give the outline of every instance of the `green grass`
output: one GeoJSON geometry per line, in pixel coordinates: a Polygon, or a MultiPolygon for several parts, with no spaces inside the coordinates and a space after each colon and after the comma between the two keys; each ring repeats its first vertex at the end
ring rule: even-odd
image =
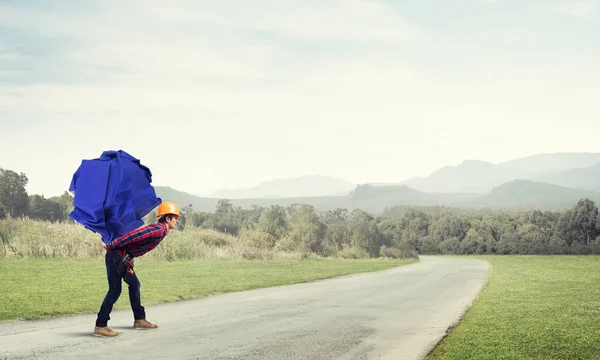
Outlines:
{"type": "MultiPolygon", "coordinates": [[[[418,262],[418,259],[387,260],[322,260],[276,261],[220,260],[167,261],[139,258],[136,262],[135,268],[142,285],[141,289],[143,305],[190,299],[227,292],[247,290],[256,288],[291,284],[355,273],[375,271],[418,262]]],[[[79,313],[90,313],[97,312],[108,288],[105,271],[104,258],[90,260],[72,259],[0,259],[0,321],[23,319],[37,319],[79,313]]],[[[127,285],[123,282],[123,291],[119,300],[115,305],[115,309],[129,309],[127,285]]]]}
{"type": "Polygon", "coordinates": [[[476,256],[491,262],[492,270],[488,283],[461,323],[430,355],[426,360],[453,359],[545,359],[600,359],[600,271],[600,256],[476,256]]]}

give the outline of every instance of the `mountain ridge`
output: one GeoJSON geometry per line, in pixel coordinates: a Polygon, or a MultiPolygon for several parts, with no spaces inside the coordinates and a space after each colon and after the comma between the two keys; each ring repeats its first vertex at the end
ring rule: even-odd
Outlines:
{"type": "Polygon", "coordinates": [[[306,175],[289,178],[280,178],[262,182],[254,186],[234,189],[221,189],[211,194],[210,197],[223,197],[240,199],[247,198],[275,198],[296,197],[345,195],[357,185],[339,178],[331,176],[317,174],[315,175],[306,175]]]}
{"type": "Polygon", "coordinates": [[[472,159],[466,160],[457,165],[449,165],[442,167],[425,177],[415,177],[397,183],[403,185],[407,185],[419,190],[429,192],[454,192],[487,193],[493,188],[509,181],[521,179],[526,180],[540,180],[559,185],[571,185],[564,182],[558,182],[548,176],[548,174],[557,174],[566,171],[570,171],[577,168],[582,169],[600,164],[600,153],[590,153],[575,152],[571,153],[543,153],[496,163],[472,159]]]}
{"type": "Polygon", "coordinates": [[[337,208],[358,209],[381,213],[386,207],[398,205],[448,206],[466,208],[491,208],[524,209],[528,208],[559,209],[570,206],[581,197],[587,197],[600,202],[600,153],[559,153],[554,154],[541,154],[495,163],[474,159],[467,159],[457,165],[449,165],[442,167],[425,177],[416,177],[397,183],[376,183],[356,184],[330,176],[308,175],[295,178],[270,180],[249,189],[259,189],[259,196],[255,197],[250,193],[243,197],[226,196],[231,193],[214,193],[210,196],[198,196],[167,187],[157,187],[157,193],[184,206],[192,202],[197,210],[212,212],[220,199],[229,199],[235,205],[250,209],[252,205],[263,206],[278,205],[287,206],[297,203],[311,204],[319,210],[329,210],[337,208]],[[304,192],[289,191],[297,179],[304,182],[304,192]],[[334,186],[319,188],[318,181],[326,179],[334,186]],[[279,191],[273,191],[272,184],[280,184],[279,191]]]}
{"type": "MultiPolygon", "coordinates": [[[[542,183],[529,180],[513,180],[495,188],[490,192],[486,194],[452,193],[428,193],[413,189],[407,186],[382,186],[360,185],[348,195],[340,196],[305,197],[273,199],[227,199],[235,206],[239,206],[243,209],[250,209],[254,206],[267,207],[274,205],[279,205],[285,207],[295,204],[308,204],[313,206],[319,211],[327,211],[339,208],[345,208],[349,210],[360,209],[374,213],[380,213],[391,207],[404,205],[411,206],[440,206],[465,209],[548,210],[559,210],[568,208],[584,197],[600,204],[600,192],[596,192],[570,188],[557,185],[542,183]]],[[[195,211],[210,212],[214,211],[218,202],[223,199],[199,197],[167,187],[156,187],[157,195],[162,198],[177,202],[182,206],[192,204],[195,211]]]]}

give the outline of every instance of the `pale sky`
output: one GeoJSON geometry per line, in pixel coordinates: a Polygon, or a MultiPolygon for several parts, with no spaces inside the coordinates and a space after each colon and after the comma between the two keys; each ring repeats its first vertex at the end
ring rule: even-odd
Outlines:
{"type": "Polygon", "coordinates": [[[397,182],[415,176],[425,176],[443,166],[460,164],[465,158],[497,162],[539,153],[600,151],[600,0],[484,0],[426,1],[329,0],[215,1],[180,0],[160,1],[135,0],[47,1],[0,0],[0,167],[28,174],[28,192],[52,197],[66,190],[82,159],[98,158],[104,150],[125,150],[153,170],[153,185],[166,185],[192,193],[209,193],[218,189],[252,186],[267,180],[313,174],[335,176],[353,182],[397,182]]]}

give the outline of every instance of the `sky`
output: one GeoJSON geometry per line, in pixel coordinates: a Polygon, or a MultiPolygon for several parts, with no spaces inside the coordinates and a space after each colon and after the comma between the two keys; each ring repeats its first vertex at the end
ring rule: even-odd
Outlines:
{"type": "Polygon", "coordinates": [[[359,0],[167,1],[136,0],[44,1],[0,0],[0,167],[27,174],[29,193],[51,197],[65,192],[82,160],[97,158],[106,150],[124,150],[152,170],[153,183],[197,194],[208,194],[222,188],[249,187],[268,180],[317,174],[333,176],[356,183],[397,182],[470,159],[499,162],[540,153],[600,151],[600,0],[454,0],[359,0]]]}

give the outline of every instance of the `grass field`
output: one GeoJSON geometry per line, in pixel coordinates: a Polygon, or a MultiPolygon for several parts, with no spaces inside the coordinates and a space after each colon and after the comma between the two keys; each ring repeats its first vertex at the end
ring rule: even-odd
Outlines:
{"type": "Polygon", "coordinates": [[[600,256],[477,256],[492,263],[492,271],[488,284],[460,324],[426,360],[453,359],[545,359],[600,359],[600,269],[600,256]]]}
{"type": "MultiPolygon", "coordinates": [[[[141,290],[143,306],[172,301],[192,299],[214,294],[272,286],[284,285],[355,273],[375,271],[418,262],[418,259],[389,260],[332,260],[268,261],[228,260],[199,260],[170,262],[159,260],[138,258],[135,267],[142,284],[141,290]]],[[[34,319],[79,313],[97,312],[107,290],[107,283],[103,258],[91,260],[61,259],[0,259],[0,321],[20,319],[34,319]]],[[[129,308],[127,285],[123,283],[123,292],[114,309],[124,309],[129,308]]]]}
{"type": "MultiPolygon", "coordinates": [[[[462,322],[430,355],[426,360],[453,359],[599,359],[600,349],[600,256],[476,256],[492,263],[492,269],[488,283],[462,322]]],[[[195,298],[226,292],[289,284],[360,272],[380,270],[411,263],[418,260],[321,260],[275,261],[221,260],[168,261],[141,258],[136,261],[136,269],[142,283],[142,294],[144,305],[195,298]]],[[[2,259],[0,263],[0,321],[19,319],[32,319],[80,313],[97,312],[107,288],[103,259],[86,260],[44,259],[2,259]]],[[[126,310],[129,306],[125,286],[124,293],[115,307],[126,310]]]]}

